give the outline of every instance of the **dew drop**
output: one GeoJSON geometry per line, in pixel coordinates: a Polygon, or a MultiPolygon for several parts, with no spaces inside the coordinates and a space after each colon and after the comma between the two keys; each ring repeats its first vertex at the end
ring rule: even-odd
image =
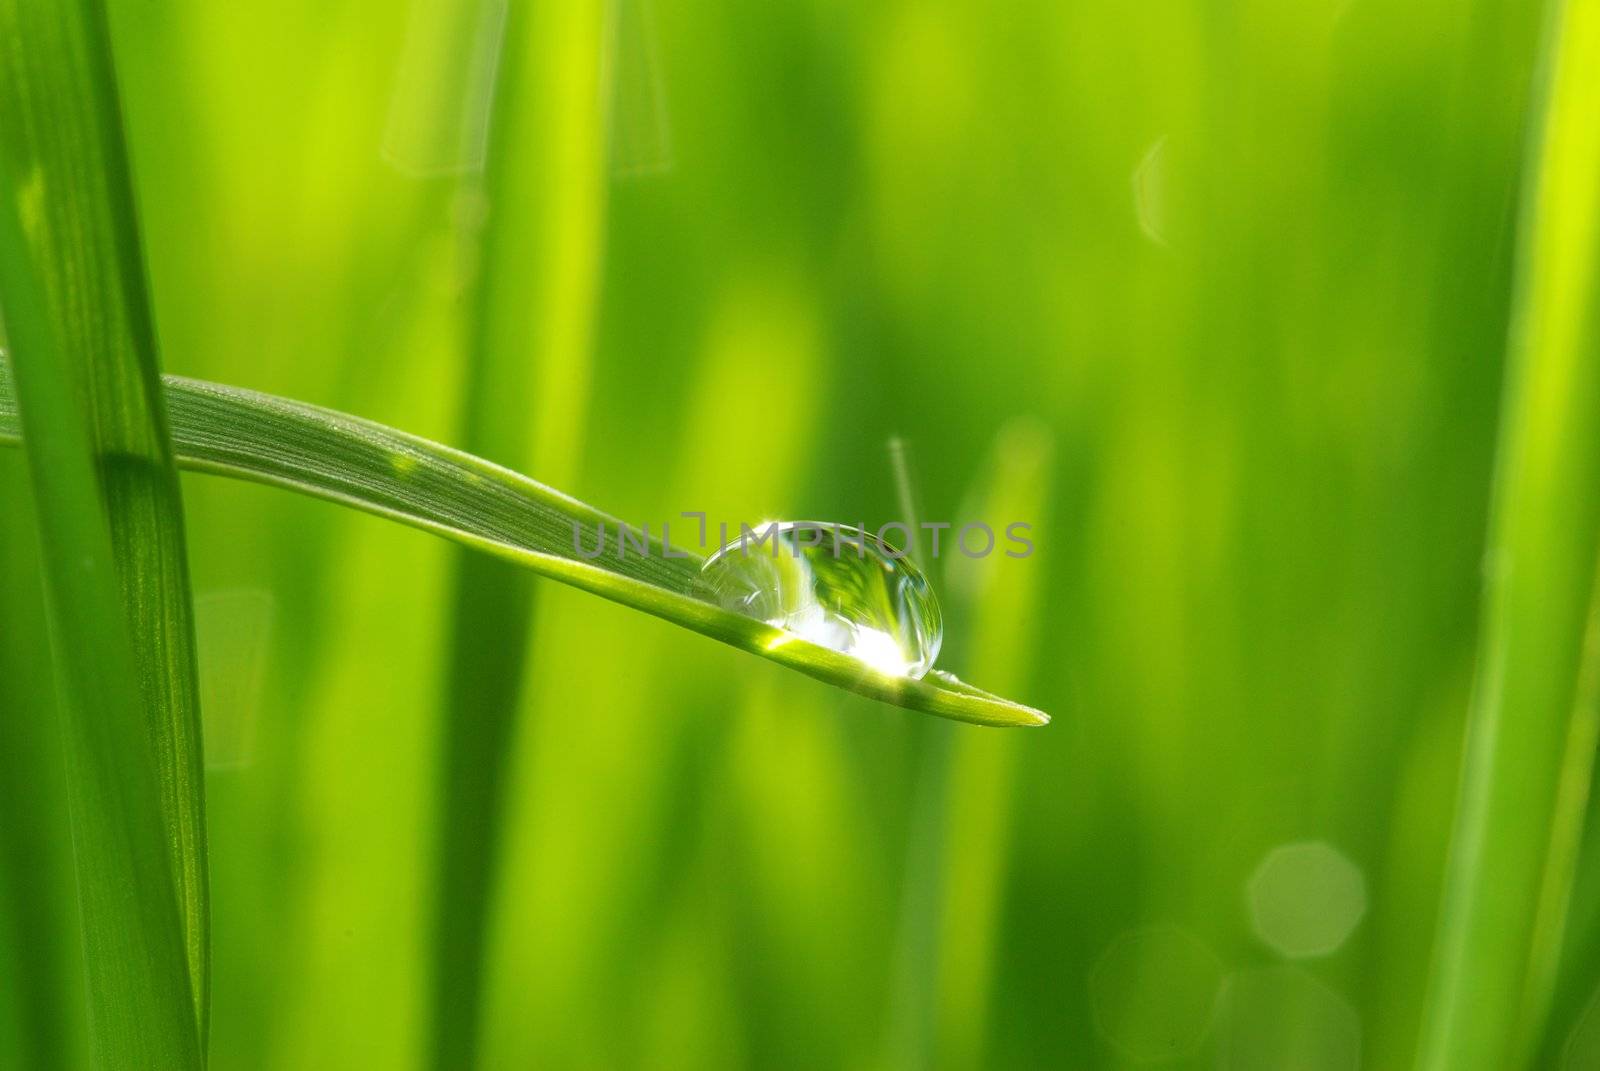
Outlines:
{"type": "Polygon", "coordinates": [[[765,523],[720,547],[703,565],[700,578],[711,599],[726,609],[761,620],[812,643],[849,655],[883,673],[920,679],[931,669],[942,643],[942,621],[938,603],[923,573],[906,557],[871,534],[854,527],[823,522],[799,521],[765,523]]]}

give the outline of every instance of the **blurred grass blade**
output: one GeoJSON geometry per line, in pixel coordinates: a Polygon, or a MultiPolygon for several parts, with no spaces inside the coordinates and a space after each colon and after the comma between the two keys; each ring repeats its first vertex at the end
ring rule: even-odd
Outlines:
{"type": "MultiPolygon", "coordinates": [[[[600,59],[600,4],[538,5],[516,2],[510,8],[498,74],[483,190],[489,223],[480,243],[467,357],[461,442],[474,454],[508,465],[531,462],[554,480],[566,479],[584,411],[597,291],[604,189],[598,119],[599,97],[591,91],[600,59]]],[[[433,971],[433,1061],[442,1070],[476,1065],[484,952],[499,857],[506,781],[532,634],[534,575],[517,564],[463,548],[456,556],[449,658],[443,704],[433,971]]]]}
{"type": "MultiPolygon", "coordinates": [[[[1003,895],[1013,803],[1014,736],[953,732],[928,739],[920,757],[907,895],[897,959],[895,1002],[890,1016],[889,1065],[900,1067],[981,1068],[993,973],[993,951],[1003,895]]],[[[942,587],[957,625],[946,638],[962,668],[1007,687],[1023,686],[1030,671],[1040,596],[1027,571],[1007,569],[993,558],[947,558],[942,587]]],[[[1002,429],[959,513],[963,517],[1042,517],[1050,478],[1052,444],[1047,429],[1019,418],[1002,429]]],[[[890,447],[903,514],[915,516],[905,446],[897,440],[890,447]]]]}
{"type": "Polygon", "coordinates": [[[1600,322],[1600,77],[1600,3],[1557,3],[1547,39],[1544,114],[1531,148],[1489,547],[1483,626],[1464,768],[1419,1065],[1440,1071],[1524,1067],[1545,1017],[1550,977],[1572,874],[1572,841],[1581,832],[1566,811],[1583,809],[1592,754],[1579,756],[1582,785],[1574,786],[1568,751],[1589,735],[1572,728],[1594,714],[1579,709],[1586,621],[1600,543],[1600,322]]]}
{"type": "Polygon", "coordinates": [[[497,61],[506,14],[506,0],[411,0],[404,45],[382,143],[383,157],[405,174],[427,176],[477,170],[483,166],[497,61]]]}
{"type": "MultiPolygon", "coordinates": [[[[953,727],[945,726],[931,732],[918,733],[913,742],[915,778],[896,940],[894,980],[888,1015],[888,1066],[907,1068],[927,1067],[933,1060],[939,900],[942,895],[941,880],[946,863],[947,837],[946,817],[953,727]]],[[[924,555],[918,489],[912,473],[911,449],[903,438],[895,436],[887,444],[900,520],[908,526],[907,555],[932,575],[932,564],[924,555]]]]}
{"type": "MultiPolygon", "coordinates": [[[[618,521],[568,496],[475,457],[381,425],[298,402],[246,390],[169,376],[166,381],[174,444],[182,467],[288,488],[398,520],[525,565],[537,573],[662,618],[839,687],[906,708],[973,723],[1000,726],[1038,726],[1049,716],[938,672],[921,681],[883,674],[844,654],[825,649],[756,620],[724,610],[695,596],[699,557],[677,548],[671,558],[654,538],[647,553],[615,554],[618,521]],[[605,554],[591,560],[575,555],[575,526],[582,526],[584,548],[594,547],[596,527],[607,530],[605,554]]],[[[16,406],[8,377],[0,375],[0,441],[17,438],[16,406]]]]}
{"type": "MultiPolygon", "coordinates": [[[[440,725],[439,831],[435,839],[431,1041],[433,1066],[441,1068],[474,1066],[476,1059],[482,987],[482,964],[514,719],[521,699],[532,620],[534,576],[510,562],[461,548],[454,558],[450,630],[440,725]]],[[[526,331],[507,347],[496,346],[514,309],[495,283],[505,274],[496,254],[520,235],[508,234],[504,213],[490,212],[490,231],[481,238],[473,317],[469,330],[461,428],[463,445],[475,453],[510,465],[527,456],[528,368],[526,331]]],[[[494,125],[490,128],[484,196],[494,205],[507,189],[504,174],[508,149],[504,132],[521,63],[516,55],[499,58],[494,125]]],[[[509,21],[512,51],[520,38],[525,5],[517,4],[509,21]]]]}
{"type": "Polygon", "coordinates": [[[1597,747],[1600,742],[1600,570],[1596,571],[1573,708],[1559,778],[1550,842],[1530,952],[1529,983],[1523,1002],[1523,1045],[1540,1047],[1556,1005],[1564,949],[1570,948],[1567,932],[1571,925],[1581,943],[1587,918],[1585,913],[1569,920],[1569,909],[1583,884],[1580,863],[1583,853],[1597,747]]]}
{"type": "Polygon", "coordinates": [[[246,769],[254,762],[257,720],[275,614],[275,600],[267,590],[257,589],[211,591],[195,597],[194,606],[206,770],[210,771],[246,769]]]}
{"type": "MultiPolygon", "coordinates": [[[[1019,740],[1006,735],[965,733],[956,740],[947,789],[945,874],[941,876],[940,930],[934,988],[935,1051],[943,1067],[983,1067],[994,1059],[984,1051],[994,1002],[995,973],[1012,847],[1019,740]]],[[[1033,576],[990,559],[956,558],[950,560],[946,588],[959,615],[967,620],[966,658],[962,666],[978,677],[1007,689],[1024,687],[1036,664],[1040,623],[1045,607],[1033,576]]],[[[1048,427],[1020,418],[1009,423],[998,436],[975,502],[962,512],[968,517],[1046,517],[1055,446],[1048,427]]]]}
{"type": "Polygon", "coordinates": [[[173,1068],[203,1053],[208,1013],[208,911],[197,687],[181,505],[164,418],[156,348],[104,8],[95,0],[55,4],[7,0],[1,4],[0,161],[7,238],[0,245],[0,292],[14,346],[50,594],[55,647],[67,719],[82,890],[98,1060],[123,1065],[142,1052],[173,1068]],[[173,1021],[168,1001],[181,991],[189,1006],[188,1029],[173,1021]],[[172,936],[182,938],[176,972],[167,957],[172,936]],[[177,932],[167,931],[175,895],[177,932]]]}
{"type": "Polygon", "coordinates": [[[670,170],[673,165],[671,130],[650,0],[606,0],[606,70],[601,78],[606,91],[605,124],[612,172],[623,177],[654,175],[670,170]]]}

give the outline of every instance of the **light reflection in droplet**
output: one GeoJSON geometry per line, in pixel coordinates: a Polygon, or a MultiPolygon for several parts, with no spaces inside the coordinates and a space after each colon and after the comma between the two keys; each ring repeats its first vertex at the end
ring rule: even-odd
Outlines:
{"type": "Polygon", "coordinates": [[[942,621],[938,605],[925,577],[910,560],[866,532],[841,524],[802,522],[767,522],[742,539],[735,539],[708,558],[700,574],[707,596],[725,608],[761,620],[801,639],[851,656],[883,674],[921,678],[932,666],[942,643],[942,621]]]}

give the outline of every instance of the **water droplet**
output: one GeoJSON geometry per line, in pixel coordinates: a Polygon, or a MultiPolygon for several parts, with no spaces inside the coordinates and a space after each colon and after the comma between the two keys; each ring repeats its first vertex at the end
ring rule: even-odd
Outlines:
{"type": "Polygon", "coordinates": [[[942,643],[942,621],[937,601],[923,573],[905,556],[871,534],[854,527],[822,522],[771,522],[747,530],[714,553],[703,565],[701,579],[710,597],[722,607],[768,623],[813,643],[854,657],[882,673],[919,679],[931,669],[942,643]]]}

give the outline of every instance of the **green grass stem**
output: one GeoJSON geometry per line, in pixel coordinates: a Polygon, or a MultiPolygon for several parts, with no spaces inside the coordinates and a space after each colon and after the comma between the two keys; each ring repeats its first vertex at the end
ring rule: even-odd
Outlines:
{"type": "MultiPolygon", "coordinates": [[[[287,488],[397,520],[521,564],[536,573],[661,618],[850,691],[912,710],[976,724],[1021,727],[1047,724],[1049,716],[941,673],[918,680],[876,672],[850,656],[819,647],[754,619],[724,610],[696,594],[700,557],[680,548],[670,557],[652,536],[647,553],[614,554],[616,528],[621,522],[569,496],[476,457],[378,424],[299,402],[237,388],[170,376],[165,378],[174,443],[180,467],[287,488]],[[606,552],[592,561],[574,552],[574,524],[583,528],[586,547],[600,525],[609,532],[606,552]]],[[[20,432],[10,378],[0,374],[0,442],[17,442],[20,432]]]]}
{"type": "Polygon", "coordinates": [[[1584,655],[1600,537],[1600,304],[1600,79],[1600,4],[1579,0],[1555,5],[1546,44],[1542,111],[1529,154],[1514,312],[1490,532],[1479,656],[1463,774],[1419,1061],[1427,1071],[1472,1071],[1527,1066],[1544,1026],[1592,768],[1594,696],[1584,694],[1584,655]]]}
{"type": "Polygon", "coordinates": [[[15,354],[17,385],[43,547],[53,643],[63,710],[95,1057],[104,1066],[186,1066],[201,1061],[208,1017],[209,921],[197,683],[182,511],[163,409],[157,353],[105,12],[98,2],[55,4],[8,0],[0,8],[0,195],[0,293],[15,354]]]}

